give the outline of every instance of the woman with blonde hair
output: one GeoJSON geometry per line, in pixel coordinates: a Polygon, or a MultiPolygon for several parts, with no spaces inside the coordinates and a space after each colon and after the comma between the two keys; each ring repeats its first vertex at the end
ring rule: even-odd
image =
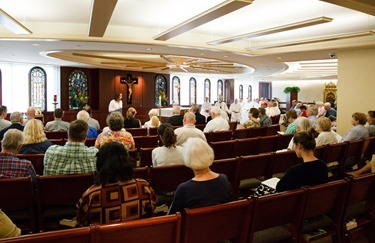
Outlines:
{"type": "MultiPolygon", "coordinates": [[[[311,122],[308,118],[304,117],[301,116],[295,120],[296,126],[296,132],[307,131],[312,128],[312,126],[311,122]]],[[[293,138],[292,138],[289,144],[288,148],[289,150],[293,150],[294,148],[293,138]]],[[[311,130],[314,136],[315,134],[315,130],[311,130]]]]}
{"type": "Polygon", "coordinates": [[[137,113],[136,109],[132,107],[131,107],[127,110],[126,115],[126,120],[125,118],[124,124],[125,128],[139,128],[141,127],[141,123],[140,120],[135,118],[135,116],[137,113]]]}
{"type": "Polygon", "coordinates": [[[149,121],[145,122],[143,126],[144,128],[157,127],[160,125],[160,122],[158,118],[157,119],[158,114],[158,110],[156,109],[151,109],[148,114],[150,119],[149,121]],[[153,117],[157,117],[153,119],[154,122],[152,122],[153,117]]]}
{"type": "Polygon", "coordinates": [[[316,146],[320,146],[330,144],[334,144],[338,143],[337,137],[336,136],[334,132],[332,132],[331,127],[332,127],[332,123],[329,118],[325,117],[319,117],[317,120],[316,127],[315,131],[316,130],[319,134],[316,139],[316,146]]]}
{"type": "Polygon", "coordinates": [[[32,119],[27,122],[23,131],[24,135],[24,142],[22,147],[20,151],[18,152],[21,154],[44,154],[45,152],[53,143],[46,138],[46,134],[45,134],[43,125],[41,121],[36,119],[32,119]]]}

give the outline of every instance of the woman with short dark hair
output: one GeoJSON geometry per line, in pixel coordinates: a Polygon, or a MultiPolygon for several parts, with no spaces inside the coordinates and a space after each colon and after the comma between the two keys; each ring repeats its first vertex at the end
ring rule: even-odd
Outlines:
{"type": "Polygon", "coordinates": [[[153,191],[148,182],[142,179],[133,179],[133,171],[127,151],[122,144],[115,142],[110,142],[103,145],[99,150],[96,157],[97,175],[94,183],[82,196],[77,205],[78,209],[76,220],[79,226],[85,226],[96,223],[99,224],[115,223],[140,218],[152,217],[156,203],[156,199],[153,191]]]}

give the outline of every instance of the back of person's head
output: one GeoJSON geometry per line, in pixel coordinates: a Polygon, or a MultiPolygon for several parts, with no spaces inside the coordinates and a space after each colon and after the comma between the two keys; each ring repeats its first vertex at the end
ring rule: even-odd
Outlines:
{"type": "Polygon", "coordinates": [[[35,112],[36,112],[34,107],[28,107],[26,114],[28,116],[26,117],[33,118],[35,117],[35,112]]]}
{"type": "Polygon", "coordinates": [[[195,123],[196,119],[196,115],[192,112],[186,112],[184,115],[184,117],[188,123],[195,123]]]}
{"type": "Polygon", "coordinates": [[[312,113],[313,116],[317,116],[318,112],[318,107],[314,105],[315,106],[309,106],[308,109],[310,109],[312,113]]]}
{"type": "Polygon", "coordinates": [[[306,131],[310,128],[312,127],[310,119],[309,119],[305,117],[300,117],[296,119],[296,130],[299,131],[306,131]]]}
{"type": "Polygon", "coordinates": [[[3,150],[9,150],[13,151],[18,149],[20,145],[22,145],[24,140],[24,136],[23,132],[17,129],[10,129],[6,132],[5,132],[1,145],[3,150]]]}
{"type": "Polygon", "coordinates": [[[299,108],[302,110],[307,110],[307,106],[305,105],[301,105],[299,108]]]}
{"type": "Polygon", "coordinates": [[[197,113],[199,113],[200,109],[200,106],[197,104],[193,104],[191,107],[192,112],[197,113]]]}
{"type": "Polygon", "coordinates": [[[181,110],[180,106],[176,105],[174,106],[173,107],[173,111],[172,111],[174,115],[179,115],[181,110]]]}
{"type": "Polygon", "coordinates": [[[267,115],[266,114],[266,112],[265,108],[260,107],[258,110],[260,115],[261,114],[263,116],[267,115]]]}
{"type": "Polygon", "coordinates": [[[112,112],[109,117],[109,122],[108,124],[111,131],[120,131],[124,126],[124,118],[120,112],[112,112]]]}
{"type": "Polygon", "coordinates": [[[84,106],[83,109],[89,113],[90,116],[92,112],[92,108],[88,105],[84,106]]]}
{"type": "Polygon", "coordinates": [[[258,118],[259,116],[259,112],[257,108],[251,108],[249,112],[251,114],[253,114],[251,115],[255,118],[258,118]]]}
{"type": "Polygon", "coordinates": [[[153,116],[150,121],[151,121],[151,127],[159,127],[159,122],[160,124],[159,119],[157,116],[153,116]]]}
{"type": "Polygon", "coordinates": [[[57,108],[54,112],[54,117],[57,118],[62,118],[63,114],[63,110],[59,108],[57,108]]]}
{"type": "Polygon", "coordinates": [[[1,115],[5,112],[7,111],[7,107],[2,105],[0,107],[0,115],[1,115]]]}
{"type": "Polygon", "coordinates": [[[10,116],[10,121],[13,123],[19,123],[21,121],[22,115],[20,112],[17,111],[13,112],[10,116]]]}
{"type": "Polygon", "coordinates": [[[135,117],[136,113],[137,113],[135,108],[131,107],[130,106],[126,113],[126,117],[127,119],[131,119],[135,117]]]}
{"type": "Polygon", "coordinates": [[[368,118],[369,125],[375,125],[375,110],[372,110],[368,111],[369,120],[368,118]]]}
{"type": "Polygon", "coordinates": [[[30,144],[39,143],[44,141],[47,139],[45,134],[44,131],[43,124],[39,120],[33,119],[29,121],[28,121],[25,126],[23,131],[24,135],[24,144],[30,144]]]}
{"type": "Polygon", "coordinates": [[[116,142],[109,142],[100,147],[100,148],[96,155],[96,159],[97,173],[95,184],[99,185],[102,184],[113,183],[119,181],[125,181],[133,179],[133,169],[129,158],[128,153],[123,144],[116,142]]]}
{"type": "Polygon", "coordinates": [[[216,116],[220,116],[221,114],[221,109],[219,107],[215,106],[214,105],[211,109],[211,117],[213,114],[216,118],[216,116]]]}
{"type": "Polygon", "coordinates": [[[332,124],[329,118],[325,117],[319,117],[317,120],[317,124],[320,128],[323,131],[327,132],[331,131],[332,124]]]}
{"type": "Polygon", "coordinates": [[[148,114],[150,118],[150,119],[154,116],[158,116],[158,111],[155,109],[151,109],[148,114]]]}
{"type": "Polygon", "coordinates": [[[89,113],[87,112],[88,111],[82,110],[78,112],[76,118],[78,119],[76,120],[81,120],[87,122],[88,122],[88,121],[90,117],[89,113]]]}
{"type": "Polygon", "coordinates": [[[199,138],[188,138],[186,142],[184,143],[183,148],[183,155],[184,161],[183,161],[185,165],[193,170],[200,170],[209,168],[213,162],[214,158],[214,154],[213,150],[208,144],[208,143],[199,138]]]}
{"type": "Polygon", "coordinates": [[[325,104],[324,102],[324,107],[328,107],[326,108],[330,107],[329,108],[331,107],[331,103],[330,102],[326,102],[325,104]]]}
{"type": "Polygon", "coordinates": [[[304,150],[310,151],[315,149],[316,146],[315,137],[313,133],[313,129],[309,129],[309,130],[295,133],[293,138],[293,142],[295,145],[300,144],[304,150]]]}
{"type": "Polygon", "coordinates": [[[69,128],[69,140],[71,140],[75,142],[80,142],[84,140],[87,136],[88,130],[88,123],[82,120],[76,120],[72,122],[71,121],[69,128]]]}
{"type": "Polygon", "coordinates": [[[288,118],[297,119],[297,114],[295,110],[288,110],[286,113],[286,115],[288,118]]]}
{"type": "Polygon", "coordinates": [[[357,122],[361,125],[365,125],[367,121],[367,119],[366,114],[358,112],[355,112],[352,116],[353,119],[357,121],[359,121],[357,122]]]}
{"type": "Polygon", "coordinates": [[[174,146],[176,142],[176,135],[174,132],[173,126],[171,124],[167,123],[163,123],[158,127],[157,131],[163,142],[164,146],[169,148],[174,146]]]}

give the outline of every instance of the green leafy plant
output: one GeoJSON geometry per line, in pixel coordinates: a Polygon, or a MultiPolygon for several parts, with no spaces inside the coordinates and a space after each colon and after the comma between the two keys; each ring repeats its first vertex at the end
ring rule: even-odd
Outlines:
{"type": "Polygon", "coordinates": [[[300,88],[296,86],[291,86],[293,87],[286,87],[283,92],[286,93],[294,92],[294,91],[298,93],[300,90],[300,88]]]}

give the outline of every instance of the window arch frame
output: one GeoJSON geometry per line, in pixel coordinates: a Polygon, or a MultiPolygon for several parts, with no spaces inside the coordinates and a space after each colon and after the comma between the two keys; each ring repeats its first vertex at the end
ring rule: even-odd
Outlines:
{"type": "Polygon", "coordinates": [[[224,97],[224,84],[222,80],[220,78],[217,82],[217,99],[220,95],[224,97]]]}
{"type": "Polygon", "coordinates": [[[189,105],[196,104],[197,100],[197,82],[195,78],[193,77],[192,76],[189,80],[189,105]],[[195,89],[194,90],[192,95],[192,88],[195,89]],[[194,85],[193,87],[192,86],[192,80],[194,85]]]}
{"type": "Polygon", "coordinates": [[[178,76],[174,76],[172,79],[172,100],[173,104],[177,104],[180,105],[180,99],[181,101],[180,93],[180,89],[181,85],[180,78],[178,76]],[[175,96],[176,94],[175,93],[176,89],[175,91],[175,80],[177,80],[178,84],[178,88],[176,88],[178,93],[177,94],[177,101],[176,103],[175,96]]]}
{"type": "Polygon", "coordinates": [[[41,67],[39,66],[35,66],[30,69],[28,76],[29,80],[29,106],[33,107],[37,110],[46,111],[47,109],[47,74],[45,70],[41,67]],[[42,83],[39,88],[43,90],[38,92],[42,94],[38,95],[41,97],[37,97],[36,98],[38,91],[34,89],[38,89],[38,87],[33,87],[38,84],[36,83],[42,83]],[[37,72],[41,74],[40,78],[43,79],[39,82],[37,82],[39,81],[34,79],[38,79],[38,77],[32,75],[37,72]],[[36,100],[38,100],[39,99],[43,99],[38,103],[42,105],[42,106],[36,104],[36,100]]]}
{"type": "Polygon", "coordinates": [[[166,78],[163,75],[159,74],[155,76],[154,82],[154,86],[155,90],[154,89],[155,99],[155,103],[154,101],[155,106],[163,106],[163,104],[166,106],[168,102],[168,101],[163,100],[163,95],[165,99],[167,96],[168,98],[168,87],[166,78]],[[162,99],[160,99],[161,103],[160,105],[159,103],[159,97],[162,99]],[[160,79],[160,83],[159,85],[159,81],[160,79]],[[161,87],[164,86],[166,87],[161,87]]]}
{"type": "Polygon", "coordinates": [[[210,79],[206,78],[204,81],[204,101],[202,102],[206,102],[206,97],[208,97],[208,100],[210,103],[211,99],[211,83],[210,79]],[[206,90],[207,92],[207,87],[208,89],[208,94],[207,94],[206,90]]]}
{"type": "Polygon", "coordinates": [[[239,85],[239,99],[243,99],[243,85],[241,85],[243,84],[239,85]]]}
{"type": "Polygon", "coordinates": [[[248,96],[250,100],[251,102],[252,100],[252,86],[250,85],[248,85],[248,96]]]}

